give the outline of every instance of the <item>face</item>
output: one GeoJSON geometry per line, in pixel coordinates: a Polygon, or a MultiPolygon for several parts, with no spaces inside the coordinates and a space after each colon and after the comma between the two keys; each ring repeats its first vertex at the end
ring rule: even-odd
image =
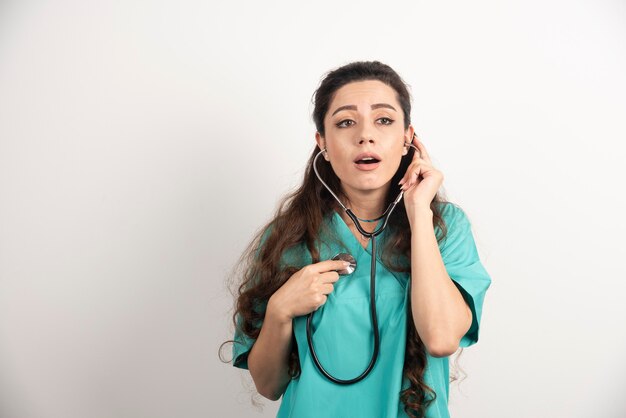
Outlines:
{"type": "Polygon", "coordinates": [[[388,188],[392,178],[398,169],[402,157],[409,149],[403,144],[412,140],[413,126],[404,131],[404,115],[393,88],[378,80],[366,80],[350,83],[337,90],[324,119],[325,138],[316,133],[316,140],[321,149],[326,147],[327,152],[324,156],[330,163],[346,191],[369,191],[388,188]]]}

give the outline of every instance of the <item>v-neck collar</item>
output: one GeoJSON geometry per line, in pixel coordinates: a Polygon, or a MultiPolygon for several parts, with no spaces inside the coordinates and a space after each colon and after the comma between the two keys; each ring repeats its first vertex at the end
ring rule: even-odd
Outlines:
{"type": "MultiPolygon", "coordinates": [[[[372,254],[372,247],[371,238],[368,242],[367,247],[363,247],[339,213],[335,210],[333,210],[333,220],[338,226],[341,231],[341,235],[344,239],[344,243],[350,246],[352,251],[354,252],[356,247],[356,249],[359,253],[363,252],[368,254],[370,257],[372,254]],[[345,236],[348,236],[349,243],[345,241],[345,236]]],[[[377,245],[376,245],[379,250],[387,231],[387,227],[376,237],[377,245]]]]}
{"type": "MultiPolygon", "coordinates": [[[[369,263],[372,257],[371,244],[371,239],[366,248],[361,245],[339,213],[333,209],[333,214],[330,219],[335,227],[334,232],[341,240],[346,249],[354,258],[358,260],[362,258],[369,263]]],[[[377,254],[376,259],[381,267],[394,277],[401,284],[403,288],[408,288],[407,283],[411,273],[403,272],[397,272],[388,268],[384,263],[380,256],[382,248],[387,237],[389,225],[376,237],[377,254]]]]}

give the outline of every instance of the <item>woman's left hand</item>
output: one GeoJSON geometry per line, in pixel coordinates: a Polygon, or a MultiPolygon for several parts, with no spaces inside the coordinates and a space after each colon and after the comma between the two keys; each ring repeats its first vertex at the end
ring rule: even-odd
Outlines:
{"type": "Polygon", "coordinates": [[[433,167],[430,157],[424,146],[415,134],[413,140],[413,144],[419,149],[419,153],[415,152],[412,161],[403,177],[399,183],[404,191],[404,202],[408,217],[414,216],[417,212],[425,209],[430,210],[430,204],[433,200],[443,181],[444,177],[442,172],[433,167]]]}

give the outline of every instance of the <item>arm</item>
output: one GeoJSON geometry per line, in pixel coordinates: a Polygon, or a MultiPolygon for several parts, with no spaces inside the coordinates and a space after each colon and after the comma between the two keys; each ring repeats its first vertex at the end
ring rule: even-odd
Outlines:
{"type": "Polygon", "coordinates": [[[338,270],[346,267],[349,263],[339,260],[328,260],[305,266],[292,275],[268,300],[265,317],[258,337],[248,356],[248,367],[259,393],[270,400],[278,400],[286,389],[291,378],[288,372],[288,359],[292,348],[293,318],[307,314],[317,309],[326,302],[328,296],[334,289],[333,285],[339,278],[338,270]]]}
{"type": "Polygon", "coordinates": [[[472,323],[472,312],[458,289],[449,276],[440,253],[432,221],[433,214],[431,208],[422,208],[409,217],[412,234],[411,239],[411,301],[413,318],[417,332],[431,355],[435,357],[442,357],[451,355],[458,349],[460,340],[469,329],[472,323]]]}
{"type": "Polygon", "coordinates": [[[291,351],[292,319],[280,314],[272,302],[272,297],[268,302],[265,318],[258,337],[248,356],[248,367],[258,392],[263,396],[274,401],[278,400],[285,390],[291,378],[288,373],[288,358],[291,351]]]}

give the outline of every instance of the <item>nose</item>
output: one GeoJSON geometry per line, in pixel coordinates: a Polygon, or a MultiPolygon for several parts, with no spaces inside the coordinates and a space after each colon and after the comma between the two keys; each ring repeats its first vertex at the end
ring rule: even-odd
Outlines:
{"type": "Polygon", "coordinates": [[[374,144],[375,140],[374,135],[374,127],[370,125],[372,124],[366,123],[361,124],[362,128],[361,129],[358,133],[358,141],[359,145],[364,145],[362,144],[367,143],[374,144]]]}

